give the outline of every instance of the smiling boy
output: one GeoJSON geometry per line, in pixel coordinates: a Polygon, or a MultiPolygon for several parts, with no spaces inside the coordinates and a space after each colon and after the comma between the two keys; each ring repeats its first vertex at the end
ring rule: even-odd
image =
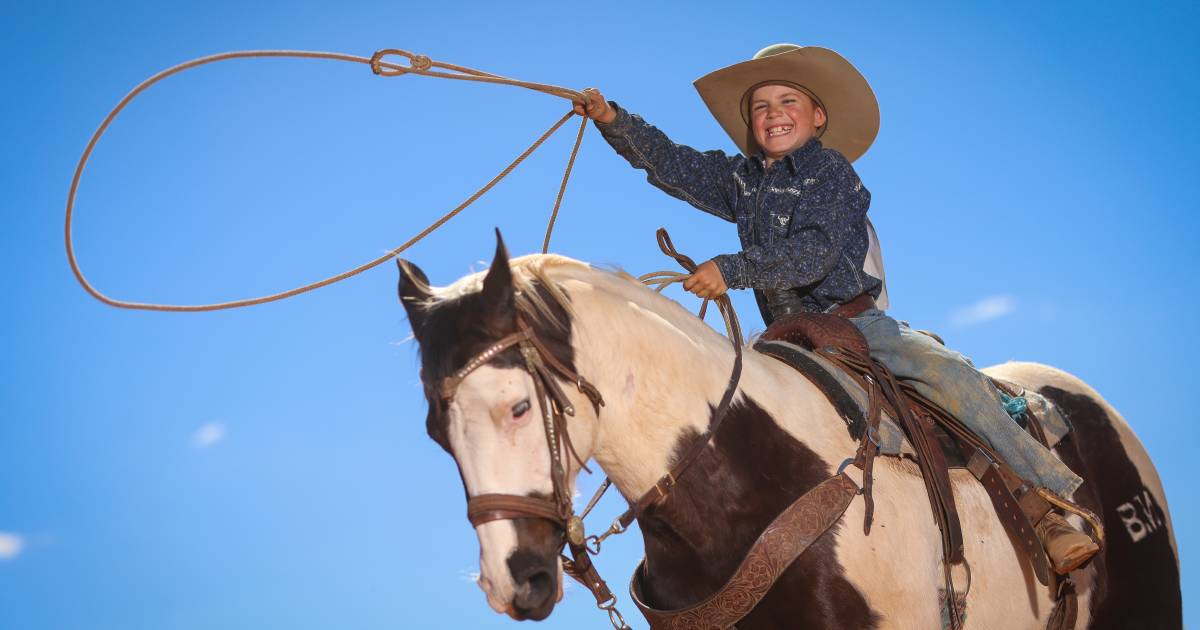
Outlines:
{"type": "MultiPolygon", "coordinates": [[[[884,314],[882,262],[877,257],[867,213],[871,198],[850,163],[868,150],[880,127],[878,104],[865,78],[845,59],[829,49],[781,44],[762,49],[753,59],[710,73],[695,82],[703,100],[742,152],[732,157],[720,151],[703,152],[672,142],[664,133],[589,88],[586,103],[576,103],[576,112],[591,117],[609,144],[634,167],[646,171],[649,183],[699,209],[736,224],[742,251],[719,255],[700,265],[683,288],[703,298],[717,297],[730,289],[753,288],[766,324],[791,313],[822,312],[845,316],[867,337],[872,356],[958,418],[993,447],[1021,477],[1068,499],[1083,481],[1008,416],[996,388],[965,357],[884,314]]],[[[1082,565],[1098,551],[1098,544],[1052,511],[1035,525],[1057,572],[1064,574],[1082,565]]]]}
{"type": "Polygon", "coordinates": [[[863,295],[879,298],[883,280],[862,270],[871,241],[865,219],[871,196],[841,152],[823,147],[818,138],[828,119],[825,110],[802,86],[772,83],[755,88],[744,100],[745,117],[750,118],[751,141],[762,150],[748,157],[728,157],[718,150],[701,153],[671,142],[663,133],[613,103],[606,103],[599,91],[589,90],[586,114],[594,119],[607,141],[634,166],[648,171],[648,180],[662,190],[722,219],[736,223],[743,250],[718,256],[702,264],[683,287],[701,297],[716,297],[730,289],[753,288],[766,323],[791,312],[830,311],[863,295]]]}

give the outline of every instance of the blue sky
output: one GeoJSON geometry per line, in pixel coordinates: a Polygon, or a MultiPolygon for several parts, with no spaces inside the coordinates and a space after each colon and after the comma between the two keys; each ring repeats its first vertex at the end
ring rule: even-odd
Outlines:
{"type": "MultiPolygon", "coordinates": [[[[744,7],[723,3],[477,5],[446,0],[438,3],[6,3],[0,11],[3,74],[0,256],[6,270],[0,422],[0,627],[36,629],[513,627],[490,611],[470,579],[478,558],[452,461],[425,437],[415,355],[389,266],[291,301],[231,312],[185,315],[119,311],[92,300],[73,282],[62,247],[62,213],[72,169],[95,126],[126,91],[157,70],[194,57],[239,48],[292,48],[361,54],[393,46],[516,78],[576,87],[595,86],[688,145],[732,150],[690,85],[695,78],[780,40],[831,47],[845,54],[871,81],[883,109],[880,138],[855,167],[873,195],[871,214],[884,245],[894,316],[937,331],[981,366],[1020,358],[1053,364],[1085,378],[1126,415],[1164,477],[1183,564],[1185,606],[1200,597],[1190,566],[1197,537],[1194,446],[1199,436],[1188,371],[1200,346],[1189,327],[1197,304],[1196,196],[1197,10],[1193,4],[977,3],[744,7]]],[[[135,102],[102,140],[81,185],[75,231],[83,270],[107,294],[129,300],[192,303],[240,298],[280,290],[349,268],[395,246],[482,185],[567,108],[561,100],[512,88],[371,75],[365,67],[324,61],[225,62],[170,79],[135,102]]],[[[589,129],[566,197],[552,249],[577,258],[642,272],[664,268],[652,231],[666,225],[680,249],[699,259],[737,249],[734,229],[652,189],[589,129]]],[[[492,252],[492,226],[500,226],[514,254],[537,250],[573,133],[566,128],[496,190],[407,255],[442,285],[478,267],[492,252]]],[[[583,591],[572,588],[547,627],[594,627],[605,622],[583,591]]],[[[640,540],[631,534],[608,546],[599,564],[612,583],[622,585],[640,554],[640,540]]],[[[735,300],[749,328],[760,328],[748,295],[735,300]]]]}

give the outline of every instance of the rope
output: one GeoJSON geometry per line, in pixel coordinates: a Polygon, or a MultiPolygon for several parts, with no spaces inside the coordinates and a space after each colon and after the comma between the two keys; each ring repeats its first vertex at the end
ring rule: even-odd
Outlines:
{"type": "Polygon", "coordinates": [[[581,122],[574,145],[569,158],[547,226],[546,232],[543,244],[542,253],[548,253],[549,245],[550,241],[566,186],[572,171],[577,154],[582,141],[584,132],[586,128],[587,118],[583,116],[581,122]]]}
{"type": "MultiPolygon", "coordinates": [[[[639,281],[660,293],[669,285],[686,281],[698,267],[692,258],[678,252],[665,228],[658,228],[656,235],[661,252],[677,261],[687,272],[677,272],[668,270],[651,272],[638,277],[639,281]]],[[[725,294],[711,300],[716,302],[721,313],[727,330],[727,336],[736,349],[740,349],[744,342],[738,319],[729,296],[725,294]]],[[[703,320],[710,299],[705,298],[697,315],[703,320]]]]}
{"type": "MultiPolygon", "coordinates": [[[[113,307],[140,310],[183,312],[214,311],[244,307],[276,301],[311,291],[349,278],[377,266],[398,255],[443,225],[496,185],[557,131],[575,112],[569,111],[497,175],[463,202],[398,247],[375,259],[345,272],[305,285],[270,295],[218,303],[191,305],[174,305],[125,301],[106,296],[94,287],[82,273],[75,254],[72,233],[75,199],[84,169],[98,141],[122,110],[140,94],[159,81],[193,68],[226,60],[245,58],[289,58],[322,59],[368,64],[376,75],[387,77],[415,74],[438,78],[510,85],[540,92],[573,101],[585,101],[582,92],[557,86],[516,80],[462,66],[432,60],[428,57],[397,49],[385,49],[376,52],[370,58],[340,53],[286,50],[233,51],[193,59],[164,70],[143,81],[118,102],[92,135],[82,154],[73,176],[66,205],[65,242],[68,261],[77,280],[86,291],[98,300],[113,307]],[[405,66],[383,60],[391,54],[406,57],[411,65],[405,66]],[[453,72],[434,71],[433,67],[443,68],[453,72]]],[[[562,199],[588,119],[584,118],[570,156],[547,229],[543,251],[547,248],[562,199]]]]}

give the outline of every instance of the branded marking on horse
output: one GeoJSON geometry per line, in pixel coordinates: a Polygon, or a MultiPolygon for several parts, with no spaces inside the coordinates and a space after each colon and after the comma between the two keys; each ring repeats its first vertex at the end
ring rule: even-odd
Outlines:
{"type": "Polygon", "coordinates": [[[1143,487],[1141,491],[1129,501],[1117,506],[1115,510],[1132,541],[1136,543],[1143,540],[1167,526],[1163,512],[1148,489],[1143,487]]]}

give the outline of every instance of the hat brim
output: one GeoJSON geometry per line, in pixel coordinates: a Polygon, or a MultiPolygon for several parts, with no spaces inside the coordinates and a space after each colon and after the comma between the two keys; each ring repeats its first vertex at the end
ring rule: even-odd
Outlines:
{"type": "Polygon", "coordinates": [[[841,152],[849,161],[853,161],[865,153],[878,134],[880,118],[877,99],[863,75],[848,61],[836,52],[821,47],[809,46],[732,65],[712,72],[696,80],[694,85],[713,115],[742,152],[748,156],[760,150],[743,116],[742,104],[748,90],[763,83],[782,81],[798,84],[816,95],[825,109],[827,120],[820,138],[823,145],[841,152]]]}

